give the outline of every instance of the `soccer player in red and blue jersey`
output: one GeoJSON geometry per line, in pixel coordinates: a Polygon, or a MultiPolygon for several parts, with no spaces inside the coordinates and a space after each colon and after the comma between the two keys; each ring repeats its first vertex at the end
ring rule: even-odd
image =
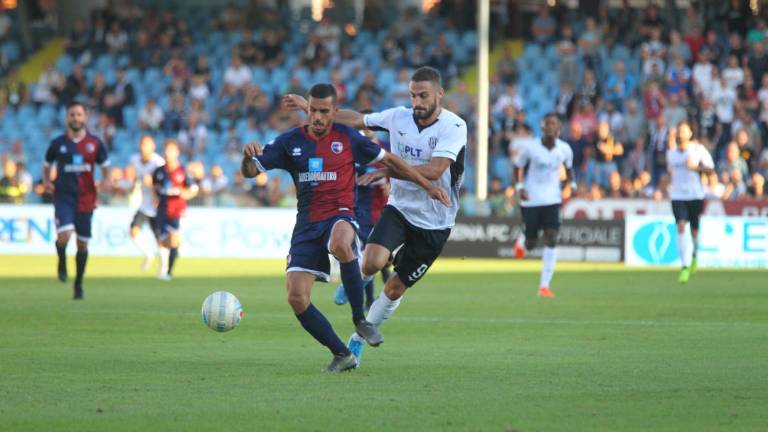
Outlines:
{"type": "Polygon", "coordinates": [[[289,131],[278,136],[273,143],[263,148],[255,143],[246,145],[241,169],[244,176],[250,178],[270,169],[282,168],[291,174],[297,191],[298,211],[287,262],[287,281],[288,301],[304,329],[330,350],[334,357],[324,371],[333,373],[351,369],[357,366],[356,359],[335,332],[326,318],[311,302],[311,288],[316,280],[327,282],[330,278],[329,252],[340,262],[341,275],[350,303],[356,332],[372,346],[377,346],[384,340],[380,333],[365,320],[363,301],[363,284],[358,260],[359,250],[354,207],[356,184],[355,164],[368,165],[380,162],[399,175],[423,187],[433,199],[438,199],[445,205],[450,205],[450,200],[445,190],[433,184],[399,158],[387,152],[353,129],[333,122],[335,115],[338,111],[336,89],[330,84],[317,84],[310,89],[308,106],[309,124],[289,131]]]}
{"type": "Polygon", "coordinates": [[[160,255],[161,261],[158,273],[158,278],[170,281],[173,267],[178,256],[178,249],[181,243],[181,239],[179,231],[181,218],[185,211],[187,206],[186,202],[197,194],[199,187],[195,184],[190,184],[186,173],[179,160],[180,150],[176,140],[167,140],[164,147],[165,165],[157,168],[153,174],[153,184],[157,200],[156,218],[154,227],[160,248],[160,255]]]}
{"type": "Polygon", "coordinates": [[[91,236],[91,224],[93,212],[96,206],[97,192],[94,174],[94,166],[101,165],[102,175],[101,189],[108,190],[110,186],[108,172],[109,163],[106,148],[98,138],[88,133],[85,127],[88,113],[84,105],[79,102],[73,102],[67,108],[66,133],[52,140],[46,152],[43,174],[43,179],[46,190],[53,193],[55,218],[57,233],[56,247],[58,256],[58,279],[63,282],[67,281],[66,248],[73,231],[77,234],[76,275],[74,285],[74,299],[79,300],[83,298],[83,280],[88,254],[88,242],[91,236]],[[56,178],[52,179],[52,163],[56,163],[56,178]]]}

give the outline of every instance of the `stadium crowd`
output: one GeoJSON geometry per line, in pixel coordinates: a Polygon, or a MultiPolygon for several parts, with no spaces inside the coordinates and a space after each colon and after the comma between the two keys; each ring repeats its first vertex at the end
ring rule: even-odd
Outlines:
{"type": "Polygon", "coordinates": [[[129,203],[135,174],[127,162],[144,134],[154,136],[160,147],[165,139],[173,139],[180,143],[189,175],[200,184],[202,193],[192,204],[294,206],[293,186],[289,176],[278,173],[245,182],[238,172],[240,153],[244,144],[255,140],[266,144],[281,132],[302,123],[298,114],[279,109],[280,97],[287,92],[303,94],[312,82],[331,82],[338,88],[341,104],[359,109],[382,109],[395,104],[407,104],[410,69],[427,63],[440,69],[449,83],[457,78],[462,66],[472,63],[477,44],[470,2],[447,2],[425,14],[419,8],[407,8],[400,13],[381,0],[368,0],[362,17],[354,18],[354,10],[339,2],[316,24],[304,9],[299,16],[284,2],[251,0],[246,6],[181,7],[157,11],[150,7],[140,8],[129,2],[109,2],[107,6],[73,22],[72,31],[64,37],[64,54],[47,66],[36,83],[28,87],[20,80],[18,70],[12,65],[4,79],[0,96],[0,158],[16,163],[15,169],[4,169],[0,199],[9,203],[51,199],[33,179],[39,174],[42,155],[50,139],[63,131],[63,107],[73,100],[85,101],[90,111],[88,130],[102,139],[110,151],[113,191],[100,197],[103,203],[129,203]]]}
{"type": "Polygon", "coordinates": [[[302,122],[301,117],[278,108],[282,93],[304,93],[310,83],[327,80],[337,86],[342,104],[361,110],[408,104],[408,76],[412,67],[427,63],[441,70],[450,89],[444,105],[467,120],[470,130],[464,209],[465,213],[508,215],[515,212],[517,198],[511,184],[511,164],[517,146],[535,135],[545,112],[555,111],[564,123],[561,137],[573,147],[578,188],[569,195],[599,200],[604,197],[667,198],[666,152],[676,123],[689,118],[699,140],[713,153],[718,171],[705,179],[711,198],[763,197],[768,168],[768,62],[765,7],[756,14],[742,0],[680,11],[650,5],[644,9],[602,7],[594,16],[583,16],[579,10],[542,5],[531,21],[521,57],[516,56],[511,44],[497,43],[491,83],[490,164],[489,202],[477,203],[473,195],[476,100],[460,73],[473,62],[477,43],[472,2],[444,1],[428,13],[410,7],[399,15],[382,0],[369,0],[358,22],[341,8],[330,9],[318,24],[305,15],[297,17],[282,4],[252,0],[247,5],[158,11],[124,2],[93,11],[88,19],[78,19],[64,41],[65,52],[27,89],[11,64],[0,89],[1,202],[49,201],[36,177],[47,141],[62,130],[61,107],[72,100],[86,100],[91,112],[89,130],[102,138],[111,151],[114,192],[100,198],[107,203],[130,203],[134,174],[126,162],[144,133],[154,136],[160,146],[165,139],[176,139],[182,147],[190,176],[200,184],[202,192],[193,204],[226,205],[294,206],[291,178],[274,172],[246,182],[237,171],[240,148],[249,141],[268,142],[279,133],[302,122]]]}
{"type": "Polygon", "coordinates": [[[673,134],[678,123],[687,119],[694,129],[695,137],[710,151],[716,163],[716,173],[703,178],[710,199],[765,198],[765,181],[768,173],[768,75],[766,9],[751,10],[746,2],[735,0],[716,5],[704,3],[699,10],[695,1],[685,10],[662,9],[652,3],[643,9],[601,7],[595,16],[577,16],[573,10],[551,8],[543,4],[530,22],[530,31],[522,57],[515,59],[507,49],[496,65],[496,73],[491,84],[492,101],[490,210],[492,214],[505,215],[515,210],[515,196],[509,168],[519,144],[531,138],[545,112],[557,112],[563,125],[561,137],[572,146],[579,189],[565,193],[587,199],[616,198],[667,199],[669,180],[666,170],[666,150],[674,146],[673,134]]]}

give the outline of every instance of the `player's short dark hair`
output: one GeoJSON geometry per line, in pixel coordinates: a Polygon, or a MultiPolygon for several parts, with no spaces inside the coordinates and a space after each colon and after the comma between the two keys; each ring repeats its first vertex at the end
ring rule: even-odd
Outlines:
{"type": "Polygon", "coordinates": [[[440,73],[437,69],[427,66],[418,68],[411,77],[411,81],[418,82],[422,82],[426,81],[431,82],[440,88],[442,85],[442,78],[440,73]]]}
{"type": "Polygon", "coordinates": [[[542,119],[542,121],[548,119],[546,118],[552,117],[556,119],[560,124],[560,117],[559,117],[556,112],[548,112],[547,115],[546,113],[542,119]]]}
{"type": "Polygon", "coordinates": [[[309,96],[313,98],[324,99],[330,97],[332,98],[332,102],[335,106],[337,99],[338,95],[336,89],[332,84],[324,83],[320,83],[312,86],[309,91],[309,96]]]}
{"type": "Polygon", "coordinates": [[[82,107],[85,112],[89,111],[85,103],[81,101],[77,100],[73,100],[68,103],[66,107],[66,111],[69,112],[70,109],[74,107],[78,106],[82,107]]]}

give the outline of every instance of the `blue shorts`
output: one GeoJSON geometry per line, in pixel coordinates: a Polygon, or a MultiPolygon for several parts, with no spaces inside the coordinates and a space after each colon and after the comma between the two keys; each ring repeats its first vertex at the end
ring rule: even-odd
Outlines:
{"type": "MultiPolygon", "coordinates": [[[[311,223],[296,224],[292,235],[290,251],[287,259],[286,272],[306,272],[315,275],[317,281],[328,282],[330,278],[329,243],[331,233],[335,224],[342,220],[350,223],[357,233],[358,227],[353,216],[344,214],[335,216],[323,221],[311,223]]],[[[352,246],[357,255],[360,256],[360,243],[356,234],[354,243],[352,246]]]]}
{"type": "Polygon", "coordinates": [[[154,226],[153,226],[155,233],[156,238],[161,241],[167,238],[170,233],[178,232],[180,225],[180,218],[175,218],[169,217],[159,212],[155,218],[154,226]]]}
{"type": "Polygon", "coordinates": [[[367,225],[361,224],[358,229],[358,235],[361,241],[363,247],[364,246],[365,246],[372,230],[373,230],[373,225],[367,225]]]}
{"type": "Polygon", "coordinates": [[[92,232],[91,228],[93,212],[82,212],[78,211],[78,200],[77,196],[71,195],[55,195],[54,200],[54,206],[55,224],[58,232],[61,232],[74,230],[77,236],[78,240],[85,241],[90,240],[92,232]]]}

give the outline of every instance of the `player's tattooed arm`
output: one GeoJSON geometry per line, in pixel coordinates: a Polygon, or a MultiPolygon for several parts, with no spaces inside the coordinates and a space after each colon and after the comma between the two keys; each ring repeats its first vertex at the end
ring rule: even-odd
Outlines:
{"type": "MultiPolygon", "coordinates": [[[[417,165],[411,165],[411,167],[428,180],[438,180],[442,175],[450,166],[453,161],[451,159],[442,157],[433,157],[427,164],[417,165]]],[[[360,184],[365,186],[386,177],[391,177],[403,180],[410,180],[400,176],[389,168],[385,168],[362,176],[360,184]]]]}
{"type": "Polygon", "coordinates": [[[432,198],[438,200],[447,207],[451,207],[451,201],[447,192],[441,187],[434,184],[424,176],[416,169],[400,158],[390,153],[386,153],[381,162],[386,166],[393,177],[413,182],[425,189],[432,198]]]}
{"type": "Polygon", "coordinates": [[[262,154],[263,150],[259,144],[254,142],[245,146],[243,152],[243,159],[241,165],[241,172],[245,178],[252,178],[261,173],[256,162],[255,157],[262,154]]]}

